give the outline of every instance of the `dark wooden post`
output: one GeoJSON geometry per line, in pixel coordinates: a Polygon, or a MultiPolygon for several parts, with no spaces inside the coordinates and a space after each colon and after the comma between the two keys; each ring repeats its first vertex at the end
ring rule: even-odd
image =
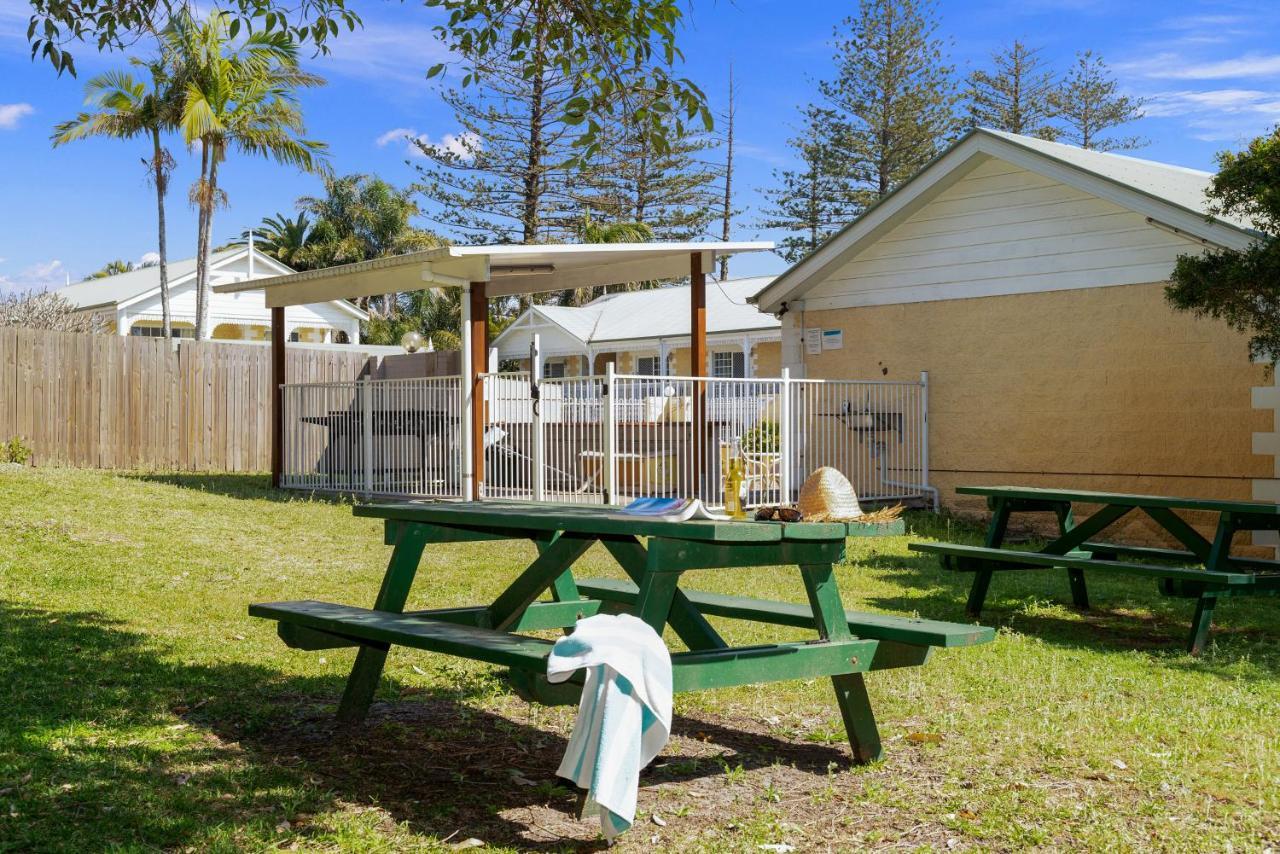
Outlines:
{"type": "MultiPolygon", "coordinates": [[[[707,376],[706,301],[706,272],[703,268],[703,252],[693,252],[691,256],[691,287],[690,376],[703,377],[707,376]]],[[[692,415],[691,428],[693,443],[694,468],[692,485],[694,494],[689,497],[701,497],[702,481],[706,470],[708,429],[706,422],[706,395],[705,383],[695,382],[692,391],[692,415]]]]}
{"type": "Polygon", "coordinates": [[[285,352],[286,340],[284,307],[271,307],[271,481],[273,489],[280,487],[283,470],[283,392],[282,387],[286,380],[286,365],[285,352]]]}
{"type": "Polygon", "coordinates": [[[486,282],[472,282],[469,295],[471,359],[472,416],[472,438],[473,500],[480,500],[482,496],[485,411],[482,374],[487,370],[488,340],[486,282]]]}

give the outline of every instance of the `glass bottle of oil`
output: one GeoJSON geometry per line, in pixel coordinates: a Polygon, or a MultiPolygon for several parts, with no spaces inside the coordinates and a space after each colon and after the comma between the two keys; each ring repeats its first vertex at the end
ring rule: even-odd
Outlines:
{"type": "Polygon", "coordinates": [[[735,454],[730,456],[727,462],[724,483],[724,512],[732,518],[745,518],[746,514],[743,508],[741,495],[744,478],[744,466],[741,458],[735,454]]]}

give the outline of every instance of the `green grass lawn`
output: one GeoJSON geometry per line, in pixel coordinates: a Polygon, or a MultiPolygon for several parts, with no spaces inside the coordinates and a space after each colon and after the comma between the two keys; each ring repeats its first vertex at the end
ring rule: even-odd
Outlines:
{"type": "MultiPolygon", "coordinates": [[[[272,625],[245,616],[250,602],[302,598],[371,605],[388,555],[378,522],[352,518],[348,504],[275,494],[257,477],[112,474],[69,470],[0,470],[0,851],[444,850],[474,837],[497,849],[578,849],[595,847],[596,823],[573,817],[573,796],[553,779],[574,709],[532,707],[512,696],[495,668],[399,649],[392,652],[374,710],[364,726],[344,731],[332,719],[353,651],[295,652],[282,646],[272,625]]],[[[622,848],[760,851],[759,845],[786,843],[801,851],[875,847],[980,849],[1259,850],[1280,844],[1280,599],[1226,601],[1207,653],[1197,660],[1182,653],[1192,603],[1160,598],[1149,580],[1092,580],[1090,614],[1071,611],[1065,579],[1054,573],[1011,573],[995,578],[986,622],[1000,627],[994,644],[937,653],[926,666],[868,676],[886,745],[884,762],[852,768],[828,680],[679,696],[674,738],[662,762],[642,778],[639,819],[622,848]]],[[[851,560],[838,571],[848,607],[962,621],[967,581],[906,550],[907,538],[851,541],[851,560]]],[[[534,554],[529,544],[430,547],[410,606],[430,607],[485,602],[534,554]]],[[[787,568],[699,573],[690,587],[803,601],[797,571],[787,568]]],[[[975,540],[976,530],[921,514],[908,519],[913,538],[975,540]]],[[[714,621],[733,643],[805,636],[714,621]]],[[[588,574],[620,575],[598,548],[582,561],[588,574]]]]}

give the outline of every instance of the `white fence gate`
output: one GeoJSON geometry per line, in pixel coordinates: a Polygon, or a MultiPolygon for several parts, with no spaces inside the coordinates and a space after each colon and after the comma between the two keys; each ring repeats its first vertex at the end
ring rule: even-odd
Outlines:
{"type": "MultiPolygon", "coordinates": [[[[791,379],[787,377],[739,379],[622,375],[610,371],[604,376],[545,379],[535,386],[528,373],[484,374],[482,495],[487,498],[590,503],[622,503],[639,496],[698,496],[713,507],[724,504],[725,471],[732,456],[744,462],[743,496],[747,506],[793,502],[806,475],[821,466],[832,466],[847,475],[863,501],[938,500],[928,480],[928,374],[915,381],[791,379]],[[701,399],[706,414],[694,418],[701,399]]],[[[416,497],[463,498],[463,385],[461,377],[436,378],[285,385],[285,487],[416,497]]]]}
{"type": "Polygon", "coordinates": [[[484,496],[565,502],[622,503],[639,496],[697,496],[715,507],[724,504],[724,473],[730,456],[744,462],[744,500],[751,505],[793,502],[805,475],[822,465],[837,468],[849,478],[861,498],[871,501],[925,499],[934,504],[937,497],[928,482],[927,373],[918,381],[794,380],[784,377],[739,379],[622,375],[545,379],[534,388],[527,373],[486,375],[484,496]],[[695,426],[695,401],[705,399],[705,416],[695,426]]]}

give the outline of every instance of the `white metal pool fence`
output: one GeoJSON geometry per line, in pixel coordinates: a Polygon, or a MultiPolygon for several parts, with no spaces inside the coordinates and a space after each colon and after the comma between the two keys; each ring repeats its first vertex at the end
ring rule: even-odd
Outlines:
{"type": "MultiPolygon", "coordinates": [[[[625,375],[609,372],[602,376],[544,379],[535,386],[523,372],[483,374],[483,468],[480,479],[483,497],[555,502],[622,503],[638,496],[698,496],[712,506],[723,506],[726,466],[734,456],[742,462],[742,495],[747,506],[792,502],[806,474],[823,465],[843,471],[864,501],[937,500],[928,481],[928,374],[916,381],[791,379],[785,374],[777,378],[707,378],[625,375]]],[[[284,487],[402,497],[464,498],[463,378],[454,377],[284,385],[284,487]]]]}

